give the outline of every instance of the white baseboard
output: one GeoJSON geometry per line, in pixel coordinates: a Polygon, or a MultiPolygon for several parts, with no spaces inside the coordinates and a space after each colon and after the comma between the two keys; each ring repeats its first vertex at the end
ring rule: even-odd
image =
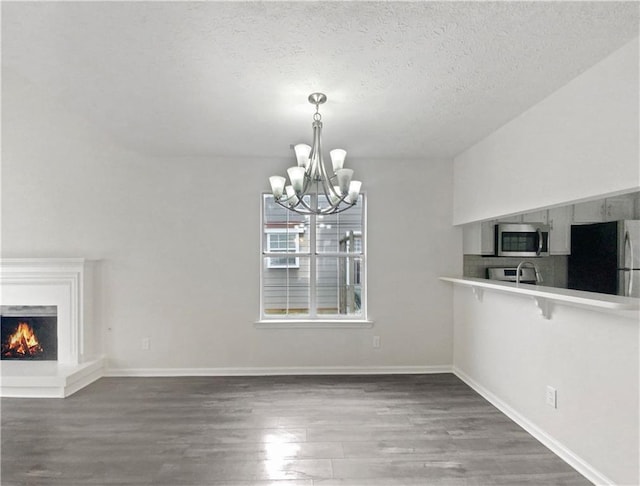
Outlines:
{"type": "Polygon", "coordinates": [[[354,366],[338,367],[241,367],[233,368],[229,367],[219,368],[113,368],[106,369],[105,376],[112,377],[163,377],[186,376],[267,376],[290,375],[351,375],[396,374],[425,374],[452,373],[452,365],[436,365],[434,366],[396,366],[358,367],[354,366]]]}
{"type": "Polygon", "coordinates": [[[452,370],[454,374],[507,416],[539,441],[558,456],[590,481],[597,485],[615,485],[615,482],[611,480],[577,455],[563,444],[558,441],[542,429],[530,421],[491,392],[478,383],[457,367],[453,366],[452,370]]]}

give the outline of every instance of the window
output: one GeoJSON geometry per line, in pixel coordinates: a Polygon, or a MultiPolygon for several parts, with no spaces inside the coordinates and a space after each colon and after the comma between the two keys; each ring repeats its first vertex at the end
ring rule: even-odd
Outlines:
{"type": "MultiPolygon", "coordinates": [[[[360,195],[357,205],[339,214],[323,216],[301,215],[285,209],[276,204],[272,195],[264,194],[262,203],[262,257],[261,288],[261,319],[366,319],[365,278],[365,265],[364,196],[360,195]]],[[[313,195],[307,203],[316,204],[313,195]]]]}
{"type": "MultiPolygon", "coordinates": [[[[272,253],[286,253],[290,252],[297,253],[299,250],[299,237],[297,233],[281,232],[272,232],[272,230],[267,230],[267,252],[272,253]]],[[[295,257],[269,257],[267,262],[268,268],[299,268],[299,258],[295,257]]]]}

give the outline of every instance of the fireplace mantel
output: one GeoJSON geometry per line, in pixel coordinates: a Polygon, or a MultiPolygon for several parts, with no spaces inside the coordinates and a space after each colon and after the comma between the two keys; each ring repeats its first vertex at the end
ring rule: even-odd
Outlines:
{"type": "Polygon", "coordinates": [[[103,376],[103,362],[98,343],[98,327],[94,317],[94,279],[97,262],[78,258],[46,258],[23,259],[0,259],[0,283],[1,289],[0,304],[29,306],[54,305],[58,307],[58,360],[54,362],[12,362],[2,361],[2,383],[0,387],[2,396],[22,396],[65,397],[103,376]]]}

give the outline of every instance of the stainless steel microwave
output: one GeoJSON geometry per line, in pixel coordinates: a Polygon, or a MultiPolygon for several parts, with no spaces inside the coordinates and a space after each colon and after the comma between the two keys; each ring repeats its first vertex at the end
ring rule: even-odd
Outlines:
{"type": "Polygon", "coordinates": [[[499,223],[495,225],[495,255],[500,256],[523,257],[540,257],[549,255],[549,226],[541,223],[499,223]]]}

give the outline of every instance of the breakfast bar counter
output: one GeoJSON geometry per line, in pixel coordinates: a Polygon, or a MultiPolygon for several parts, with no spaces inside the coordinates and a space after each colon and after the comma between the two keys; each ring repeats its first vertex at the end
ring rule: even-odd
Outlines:
{"type": "Polygon", "coordinates": [[[542,316],[547,319],[551,318],[551,303],[555,302],[573,306],[588,307],[600,310],[617,311],[640,311],[640,299],[615,295],[610,295],[569,289],[550,287],[528,284],[507,282],[469,277],[440,277],[440,280],[449,282],[458,285],[471,287],[477,299],[481,302],[484,291],[491,291],[529,296],[533,298],[535,303],[538,307],[542,316]]]}

